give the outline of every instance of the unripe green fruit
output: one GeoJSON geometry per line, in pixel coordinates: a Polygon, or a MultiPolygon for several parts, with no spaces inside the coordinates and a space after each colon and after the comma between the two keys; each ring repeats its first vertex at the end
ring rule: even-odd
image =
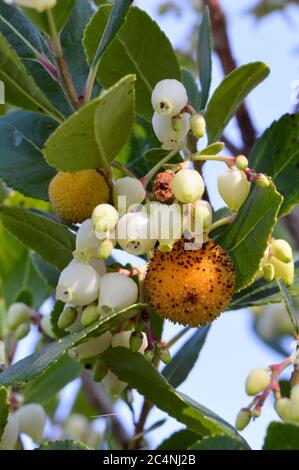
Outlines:
{"type": "Polygon", "coordinates": [[[292,261],[288,263],[284,263],[280,261],[275,257],[274,256],[270,256],[269,261],[273,266],[275,270],[275,279],[282,278],[282,279],[285,283],[287,286],[292,285],[294,281],[294,265],[293,261],[292,261]]]}
{"type": "Polygon", "coordinates": [[[248,168],[248,159],[243,155],[239,155],[236,159],[236,165],[239,170],[244,170],[248,168]]]}
{"type": "Polygon", "coordinates": [[[30,323],[21,323],[23,324],[19,325],[15,331],[15,334],[16,340],[20,340],[24,338],[29,334],[30,330],[30,323]]]}
{"type": "Polygon", "coordinates": [[[20,432],[19,427],[19,422],[15,414],[8,417],[8,421],[5,427],[4,431],[0,440],[0,450],[14,450],[17,443],[19,432],[20,432]]]}
{"type": "Polygon", "coordinates": [[[86,327],[89,326],[98,320],[100,316],[100,314],[96,306],[94,305],[88,305],[83,311],[81,318],[81,324],[86,327]]]}
{"type": "Polygon", "coordinates": [[[299,384],[298,384],[294,386],[291,391],[290,402],[290,415],[291,421],[298,422],[299,422],[299,384]]]}
{"type": "Polygon", "coordinates": [[[191,130],[195,136],[195,137],[200,138],[204,137],[204,136],[206,132],[206,124],[205,120],[203,116],[199,114],[195,114],[197,115],[193,115],[190,120],[191,130]]]}
{"type": "Polygon", "coordinates": [[[274,266],[270,263],[268,263],[264,265],[262,269],[263,269],[263,275],[264,279],[268,282],[272,282],[275,276],[275,271],[274,266]]]}
{"type": "Polygon", "coordinates": [[[284,398],[279,398],[275,403],[275,409],[279,417],[284,421],[290,421],[291,417],[291,402],[289,398],[282,397],[284,398]]]}
{"type": "Polygon", "coordinates": [[[77,315],[77,310],[73,307],[66,307],[60,315],[57,323],[59,328],[63,330],[64,330],[72,325],[76,321],[77,315]]]}
{"type": "Polygon", "coordinates": [[[246,383],[246,391],[248,395],[253,396],[254,396],[265,390],[270,384],[271,380],[271,378],[267,371],[263,369],[259,368],[254,368],[250,373],[247,378],[246,383]]]}
{"type": "Polygon", "coordinates": [[[271,251],[272,255],[280,261],[284,263],[288,263],[292,261],[293,259],[293,254],[292,249],[288,242],[282,239],[278,239],[271,242],[271,251]]]}
{"type": "Polygon", "coordinates": [[[247,179],[246,175],[244,172],[237,169],[229,170],[218,177],[218,190],[222,198],[232,212],[237,212],[241,207],[247,198],[250,191],[251,184],[247,179]]]}
{"type": "Polygon", "coordinates": [[[35,442],[39,442],[42,438],[46,422],[46,414],[44,408],[40,404],[34,403],[30,403],[22,407],[15,412],[14,416],[18,419],[19,423],[20,432],[26,434],[32,438],[35,442]]]}
{"type": "Polygon", "coordinates": [[[187,203],[191,203],[196,201],[201,198],[205,190],[205,186],[202,178],[200,174],[196,170],[188,169],[183,169],[178,172],[175,176],[172,181],[172,190],[174,195],[180,202],[187,203]]]}
{"type": "Polygon", "coordinates": [[[115,183],[113,189],[113,199],[115,206],[120,208],[122,205],[122,201],[118,199],[121,197],[125,198],[124,203],[124,208],[122,209],[127,209],[131,206],[137,205],[142,203],[145,198],[146,193],[145,189],[143,185],[137,178],[129,177],[128,176],[119,179],[115,183]]]}
{"type": "Polygon", "coordinates": [[[244,409],[241,409],[237,416],[235,425],[237,430],[240,431],[244,430],[250,422],[251,420],[251,413],[249,409],[244,409]]]}
{"type": "Polygon", "coordinates": [[[143,341],[143,335],[141,332],[135,331],[131,333],[131,334],[129,342],[130,349],[134,352],[138,352],[141,347],[142,347],[143,341]]]}
{"type": "Polygon", "coordinates": [[[104,361],[100,359],[101,360],[97,361],[96,366],[95,364],[94,374],[93,378],[95,382],[101,382],[107,374],[109,370],[109,368],[104,361]]]}
{"type": "Polygon", "coordinates": [[[31,310],[30,309],[26,304],[19,302],[11,305],[8,311],[7,318],[7,324],[10,330],[15,331],[18,327],[18,326],[22,324],[30,321],[31,310]]]}
{"type": "Polygon", "coordinates": [[[92,221],[96,236],[99,239],[103,239],[107,238],[107,232],[113,231],[118,221],[119,216],[117,211],[112,205],[108,204],[99,204],[94,210],[92,216],[92,221]]]}

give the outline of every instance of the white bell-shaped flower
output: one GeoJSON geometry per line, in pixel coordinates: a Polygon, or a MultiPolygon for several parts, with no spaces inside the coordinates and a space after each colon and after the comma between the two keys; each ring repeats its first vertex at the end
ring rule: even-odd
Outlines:
{"type": "Polygon", "coordinates": [[[10,329],[14,331],[15,330],[22,324],[30,321],[31,311],[31,309],[25,304],[21,302],[16,302],[11,305],[8,310],[7,317],[7,324],[10,329]]]}
{"type": "Polygon", "coordinates": [[[94,210],[92,216],[92,221],[95,232],[96,237],[100,240],[107,238],[107,233],[113,231],[118,221],[119,217],[118,211],[110,204],[99,204],[94,210]]]}
{"type": "Polygon", "coordinates": [[[218,190],[222,198],[232,212],[237,212],[241,207],[247,198],[250,191],[251,185],[246,176],[245,172],[238,169],[232,169],[234,170],[229,170],[218,177],[218,190]]]}
{"type": "Polygon", "coordinates": [[[0,440],[0,450],[14,450],[18,440],[18,436],[20,431],[19,426],[19,422],[15,414],[13,414],[8,417],[8,421],[5,427],[4,431],[0,440]]]}
{"type": "Polygon", "coordinates": [[[97,250],[99,245],[99,241],[96,236],[94,231],[93,224],[91,219],[87,219],[87,220],[83,222],[78,231],[76,235],[76,249],[73,255],[79,262],[88,263],[91,258],[97,258],[97,250]]]}
{"type": "Polygon", "coordinates": [[[21,433],[24,433],[31,437],[35,442],[39,442],[42,439],[46,422],[46,414],[44,408],[40,404],[36,403],[31,403],[23,406],[15,412],[14,416],[16,417],[19,423],[19,428],[21,433]]]}
{"type": "Polygon", "coordinates": [[[172,122],[172,118],[168,116],[162,116],[157,113],[154,113],[152,120],[153,129],[158,139],[161,143],[163,149],[168,150],[172,150],[180,146],[180,145],[184,140],[190,130],[190,116],[187,112],[180,115],[180,123],[179,130],[174,130],[172,122]]]}
{"type": "Polygon", "coordinates": [[[174,116],[180,113],[185,106],[187,105],[188,101],[188,97],[186,89],[182,83],[175,79],[165,79],[158,82],[153,90],[151,99],[154,110],[161,115],[166,116],[174,116]]]}
{"type": "Polygon", "coordinates": [[[83,343],[75,347],[70,350],[71,356],[75,358],[80,361],[84,359],[90,358],[98,355],[102,353],[111,346],[112,336],[111,332],[104,332],[101,336],[89,339],[83,343]]]}
{"type": "Polygon", "coordinates": [[[100,279],[99,304],[99,308],[103,314],[107,314],[125,309],[136,303],[138,295],[138,288],[135,282],[129,277],[120,273],[108,273],[100,279]]]}
{"type": "Polygon", "coordinates": [[[124,209],[128,209],[132,206],[138,205],[142,203],[145,198],[146,192],[144,187],[142,183],[136,178],[127,176],[117,180],[114,185],[113,190],[113,200],[116,207],[124,207],[124,209]]]}
{"type": "Polygon", "coordinates": [[[201,198],[204,192],[205,188],[204,182],[201,176],[198,171],[191,169],[183,169],[178,171],[172,181],[172,190],[174,195],[180,202],[185,203],[191,203],[196,201],[201,198]]]}
{"type": "Polygon", "coordinates": [[[145,212],[131,212],[133,213],[128,213],[122,216],[119,221],[116,230],[116,234],[117,240],[122,249],[132,254],[141,255],[149,252],[154,247],[156,240],[151,237],[150,224],[149,218],[145,212]]]}
{"type": "Polygon", "coordinates": [[[57,299],[78,306],[87,305],[98,299],[99,283],[100,277],[94,268],[86,264],[78,263],[73,263],[63,270],[59,279],[56,294],[57,299]]]}

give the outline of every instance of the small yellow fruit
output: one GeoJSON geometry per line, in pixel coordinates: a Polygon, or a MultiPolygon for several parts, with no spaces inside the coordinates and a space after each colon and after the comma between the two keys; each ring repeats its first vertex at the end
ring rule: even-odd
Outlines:
{"type": "Polygon", "coordinates": [[[200,250],[185,250],[185,241],[181,238],[174,246],[172,251],[168,253],[157,251],[149,264],[145,280],[146,298],[159,315],[172,321],[193,327],[206,324],[212,321],[229,306],[235,287],[235,273],[232,261],[228,254],[218,245],[211,241],[204,244],[200,250]]]}
{"type": "Polygon", "coordinates": [[[59,217],[66,222],[71,223],[80,223],[91,217],[93,210],[97,205],[108,202],[109,198],[109,189],[104,177],[95,170],[85,170],[74,173],[60,172],[53,178],[49,186],[49,199],[54,210],[59,217]]]}

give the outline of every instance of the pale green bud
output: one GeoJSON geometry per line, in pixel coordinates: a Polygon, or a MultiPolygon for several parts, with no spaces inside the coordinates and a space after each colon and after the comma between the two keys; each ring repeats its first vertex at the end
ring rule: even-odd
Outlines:
{"type": "Polygon", "coordinates": [[[251,420],[251,413],[249,409],[243,408],[245,409],[241,409],[237,416],[235,425],[237,430],[240,431],[244,430],[250,422],[251,420]]]}
{"type": "Polygon", "coordinates": [[[247,378],[246,383],[246,391],[248,395],[253,396],[254,396],[265,390],[270,384],[271,380],[271,378],[268,372],[264,369],[258,368],[254,368],[250,373],[247,378]]]}
{"type": "Polygon", "coordinates": [[[239,155],[236,159],[236,165],[239,170],[246,170],[248,167],[248,159],[243,155],[239,155]]]}
{"type": "Polygon", "coordinates": [[[237,169],[232,169],[234,170],[229,170],[218,177],[218,190],[221,196],[229,208],[233,212],[237,212],[241,207],[247,198],[250,191],[251,184],[247,179],[246,175],[244,172],[237,169]]]}
{"type": "Polygon", "coordinates": [[[258,174],[255,180],[256,184],[260,187],[263,188],[268,188],[270,184],[270,182],[269,178],[265,175],[260,173],[261,174],[258,174]]]}
{"type": "MultiPolygon", "coordinates": [[[[125,331],[114,334],[112,338],[112,347],[116,347],[121,346],[121,347],[130,348],[131,346],[131,341],[132,331],[125,331]]],[[[140,333],[141,335],[141,343],[138,338],[137,342],[138,341],[140,343],[138,349],[135,351],[143,354],[146,349],[148,345],[147,338],[145,334],[146,333],[140,333]]],[[[135,347],[136,346],[135,342],[136,338],[133,338],[134,346],[135,347]]]]}
{"type": "Polygon", "coordinates": [[[127,176],[117,180],[114,185],[113,190],[113,200],[116,207],[119,207],[120,202],[118,198],[121,197],[125,198],[125,205],[127,209],[131,206],[141,204],[145,198],[146,192],[144,187],[140,180],[136,178],[127,176]]]}
{"type": "Polygon", "coordinates": [[[291,402],[289,398],[279,398],[275,403],[275,409],[279,417],[284,421],[290,421],[291,417],[291,402]]]}
{"type": "Polygon", "coordinates": [[[88,305],[83,311],[81,318],[81,324],[86,327],[89,326],[94,323],[99,319],[100,315],[97,306],[93,305],[88,305]]]}
{"type": "Polygon", "coordinates": [[[11,415],[8,417],[8,421],[5,427],[4,431],[0,440],[0,450],[14,450],[18,440],[18,436],[20,431],[19,428],[19,422],[16,416],[15,415],[11,415]]]}
{"type": "Polygon", "coordinates": [[[114,229],[118,221],[119,216],[117,211],[112,205],[108,204],[99,204],[94,210],[92,216],[92,220],[93,226],[95,230],[96,237],[100,239],[106,238],[106,234],[114,229]]]}
{"type": "Polygon", "coordinates": [[[104,361],[100,359],[101,360],[98,360],[95,366],[93,379],[94,379],[95,382],[101,382],[109,371],[109,368],[104,361]]]}
{"type": "Polygon", "coordinates": [[[171,362],[171,355],[169,350],[165,348],[161,348],[161,350],[159,352],[159,357],[162,362],[167,365],[168,364],[171,362]]]}
{"type": "Polygon", "coordinates": [[[19,325],[15,331],[15,336],[17,340],[20,340],[24,338],[29,334],[30,330],[30,323],[21,323],[23,324],[19,325]]]}
{"type": "Polygon", "coordinates": [[[275,279],[282,278],[282,279],[285,283],[287,286],[292,285],[294,281],[294,265],[293,261],[286,263],[279,261],[276,257],[272,256],[269,258],[269,262],[274,266],[275,272],[275,279]]]}
{"type": "Polygon", "coordinates": [[[15,330],[19,327],[18,326],[24,323],[26,323],[30,321],[31,311],[29,307],[25,304],[20,302],[18,302],[11,305],[8,310],[7,319],[7,324],[10,330],[15,330]]]}
{"type": "Polygon", "coordinates": [[[107,238],[102,241],[99,244],[97,251],[97,257],[101,260],[107,260],[111,254],[113,250],[114,246],[114,241],[108,238],[107,238]]]}
{"type": "Polygon", "coordinates": [[[191,130],[193,133],[195,137],[200,138],[204,137],[204,136],[206,132],[206,124],[205,120],[203,116],[199,114],[195,114],[197,115],[193,115],[190,120],[191,130]]]}
{"type": "Polygon", "coordinates": [[[271,251],[272,255],[280,261],[286,263],[290,263],[293,259],[293,254],[292,249],[288,242],[282,239],[276,239],[278,240],[273,240],[271,243],[271,251]]]}
{"type": "Polygon", "coordinates": [[[76,235],[76,249],[73,253],[73,255],[79,262],[88,263],[90,259],[96,257],[99,241],[96,237],[91,219],[88,219],[83,222],[78,231],[76,235]]]}
{"type": "Polygon", "coordinates": [[[291,421],[298,422],[299,422],[299,384],[298,384],[294,386],[291,391],[290,402],[290,415],[291,421]]]}
{"type": "Polygon", "coordinates": [[[71,307],[66,307],[60,315],[57,323],[59,328],[63,330],[71,326],[76,321],[77,315],[77,311],[75,308],[71,307]]]}
{"type": "Polygon", "coordinates": [[[202,223],[202,229],[205,230],[209,230],[212,224],[212,220],[213,214],[211,205],[207,201],[199,200],[194,206],[194,210],[195,224],[197,220],[202,223]]]}
{"type": "Polygon", "coordinates": [[[178,171],[172,181],[172,190],[174,195],[180,202],[187,203],[191,203],[196,201],[201,198],[204,192],[205,188],[204,182],[200,174],[196,170],[190,169],[185,169],[178,171]]]}
{"type": "Polygon", "coordinates": [[[172,129],[176,132],[180,132],[182,128],[182,119],[180,115],[179,115],[172,117],[171,124],[172,125],[172,129]]]}
{"type": "Polygon", "coordinates": [[[51,322],[51,315],[49,314],[42,316],[40,323],[43,331],[49,338],[55,339],[56,337],[53,331],[52,325],[51,322]]]}
{"type": "Polygon", "coordinates": [[[274,266],[270,263],[268,263],[264,265],[262,269],[263,269],[263,275],[264,279],[268,282],[272,282],[275,276],[275,271],[274,266]]]}
{"type": "Polygon", "coordinates": [[[138,352],[142,346],[143,344],[143,335],[141,332],[135,331],[131,333],[131,334],[129,342],[130,349],[134,352],[138,352]]]}

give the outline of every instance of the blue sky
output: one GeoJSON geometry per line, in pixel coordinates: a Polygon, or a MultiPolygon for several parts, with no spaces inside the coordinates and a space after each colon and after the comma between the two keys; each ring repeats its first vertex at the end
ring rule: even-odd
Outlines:
{"type": "MultiPolygon", "coordinates": [[[[290,8],[287,15],[273,14],[258,23],[250,16],[244,13],[257,2],[250,0],[222,0],[222,5],[228,15],[229,32],[232,42],[234,55],[239,65],[255,61],[265,61],[270,67],[271,73],[267,80],[254,91],[247,100],[248,105],[259,133],[261,132],[284,113],[292,111],[293,107],[290,100],[292,81],[299,79],[299,57],[296,53],[299,49],[299,39],[296,33],[299,20],[299,8],[290,8]]],[[[180,390],[211,409],[233,424],[239,409],[250,402],[244,391],[244,382],[249,371],[256,366],[264,367],[281,359],[279,355],[263,345],[251,331],[251,314],[247,311],[240,311],[225,314],[214,323],[198,363],[180,390]]],[[[157,17],[158,0],[136,0],[135,4],[147,11],[156,19],[175,47],[184,44],[190,25],[194,20],[191,10],[186,6],[183,17],[179,19],[173,15],[165,17],[157,17]]],[[[277,418],[271,400],[265,406],[262,416],[253,423],[242,434],[254,449],[261,448],[268,423],[277,418]]],[[[223,204],[216,191],[217,174],[223,170],[222,164],[216,166],[210,166],[207,172],[207,183],[216,209],[223,204]]],[[[173,420],[169,420],[151,441],[155,444],[181,426],[173,420]]],[[[221,80],[222,74],[217,60],[214,60],[213,71],[213,90],[221,80]]],[[[229,127],[229,134],[238,140],[238,133],[233,122],[229,127]]],[[[170,337],[177,328],[168,324],[165,334],[170,337]]],[[[151,423],[162,416],[157,410],[151,417],[151,423]]]]}

